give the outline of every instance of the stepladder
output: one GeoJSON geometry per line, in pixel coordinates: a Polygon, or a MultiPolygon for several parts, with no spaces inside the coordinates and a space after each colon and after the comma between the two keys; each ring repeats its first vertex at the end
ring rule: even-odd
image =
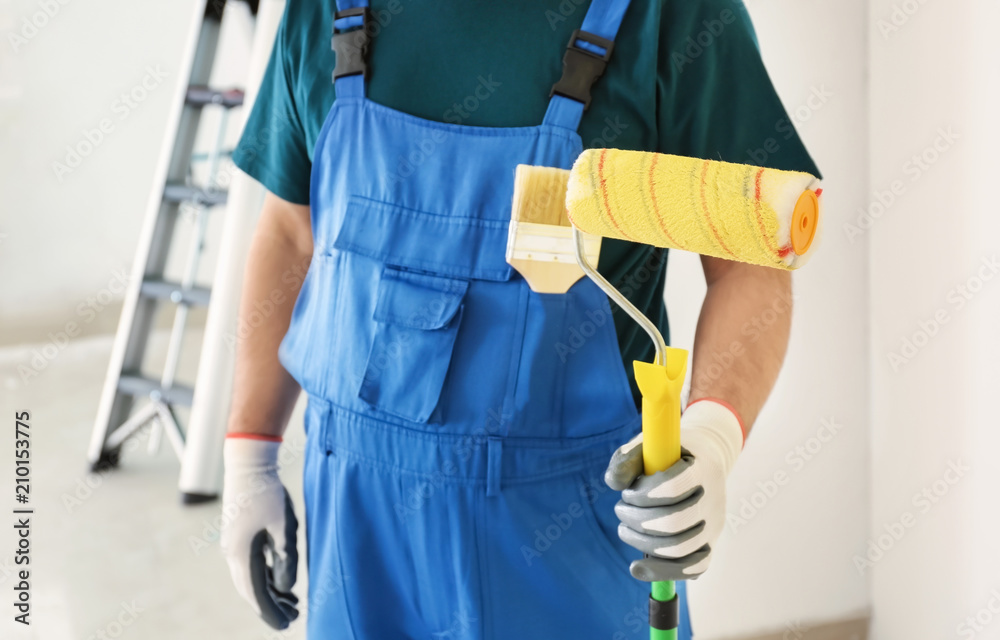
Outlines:
{"type": "MultiPolygon", "coordinates": [[[[180,68],[187,80],[177,86],[164,134],[164,142],[141,232],[88,451],[88,461],[93,471],[104,471],[119,465],[124,444],[141,432],[148,434],[148,448],[155,451],[164,437],[179,458],[184,457],[187,435],[178,410],[192,407],[195,396],[193,383],[179,380],[178,369],[183,346],[194,347],[190,323],[192,311],[209,306],[213,296],[212,286],[197,279],[202,270],[210,218],[224,210],[229,197],[224,170],[230,113],[244,104],[245,90],[211,87],[212,72],[219,54],[220,33],[226,5],[225,0],[203,0],[196,5],[188,33],[188,45],[180,68]],[[157,326],[157,316],[170,316],[167,344],[161,367],[152,372],[148,363],[151,337],[157,326]],[[178,237],[178,221],[183,218],[188,228],[182,242],[178,237]],[[196,153],[196,142],[210,140],[207,151],[196,153]],[[214,123],[214,131],[205,130],[208,122],[214,123]],[[204,117],[211,109],[216,111],[213,118],[204,117]]],[[[258,2],[246,2],[252,18],[257,15],[258,2]]]]}

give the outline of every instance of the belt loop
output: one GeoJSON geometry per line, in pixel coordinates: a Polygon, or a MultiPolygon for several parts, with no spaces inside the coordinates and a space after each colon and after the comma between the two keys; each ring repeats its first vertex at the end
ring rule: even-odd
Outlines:
{"type": "Polygon", "coordinates": [[[489,437],[487,442],[488,446],[487,453],[488,458],[487,475],[487,496],[496,496],[500,494],[501,482],[502,452],[503,439],[496,437],[489,437]]]}

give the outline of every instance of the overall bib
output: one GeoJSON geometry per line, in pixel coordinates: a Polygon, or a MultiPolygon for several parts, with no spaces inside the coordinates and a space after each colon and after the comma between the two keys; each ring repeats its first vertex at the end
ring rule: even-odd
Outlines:
{"type": "MultiPolygon", "coordinates": [[[[315,253],[280,350],[281,361],[309,395],[304,477],[309,578],[308,638],[343,640],[541,639],[586,638],[617,640],[648,637],[647,610],[649,586],[630,577],[627,565],[639,554],[617,538],[616,493],[604,486],[603,473],[613,451],[640,430],[606,296],[585,277],[565,295],[536,294],[504,260],[516,164],[569,168],[583,148],[577,129],[585,105],[556,93],[540,126],[511,128],[476,127],[427,121],[372,102],[365,97],[364,61],[338,52],[335,100],[317,141],[310,186],[315,253]]],[[[600,55],[608,54],[629,0],[594,0],[572,45],[600,55]]],[[[368,0],[340,0],[336,24],[340,30],[361,26],[368,0]]],[[[680,639],[690,638],[684,586],[681,582],[680,639]]]]}

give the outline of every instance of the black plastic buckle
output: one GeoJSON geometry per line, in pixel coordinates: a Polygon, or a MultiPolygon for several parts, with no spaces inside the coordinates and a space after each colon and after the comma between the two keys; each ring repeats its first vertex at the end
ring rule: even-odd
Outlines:
{"type": "Polygon", "coordinates": [[[368,28],[371,15],[368,7],[358,7],[335,13],[334,20],[334,30],[332,38],[332,48],[336,55],[336,64],[333,73],[334,82],[340,77],[360,74],[367,77],[369,68],[368,62],[371,39],[371,33],[368,28]],[[362,15],[362,24],[358,27],[354,27],[347,30],[341,30],[336,27],[336,20],[362,15]]]}
{"type": "Polygon", "coordinates": [[[575,100],[584,104],[585,111],[590,105],[592,87],[605,71],[614,46],[613,42],[586,31],[576,30],[572,35],[563,58],[563,75],[550,91],[550,96],[558,94],[575,100]],[[603,56],[577,46],[578,39],[602,48],[606,51],[603,56]]]}

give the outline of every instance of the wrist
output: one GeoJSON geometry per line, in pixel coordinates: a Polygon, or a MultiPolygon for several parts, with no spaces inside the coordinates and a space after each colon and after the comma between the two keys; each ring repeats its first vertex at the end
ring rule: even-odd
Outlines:
{"type": "Polygon", "coordinates": [[[234,409],[227,422],[226,438],[237,438],[266,439],[280,442],[284,428],[280,426],[278,420],[273,417],[273,413],[267,411],[252,415],[246,410],[239,411],[234,409]]]}
{"type": "Polygon", "coordinates": [[[224,467],[227,472],[252,469],[257,470],[272,468],[276,470],[278,463],[278,455],[281,444],[280,438],[275,440],[269,438],[263,439],[256,437],[241,437],[242,433],[231,437],[228,433],[223,448],[224,467]]]}
{"type": "Polygon", "coordinates": [[[742,422],[738,414],[728,403],[714,398],[701,398],[689,404],[681,417],[682,441],[684,432],[690,433],[697,431],[703,438],[712,442],[714,450],[718,451],[727,474],[730,472],[743,448],[745,439],[745,433],[742,422]]]}
{"type": "MultiPolygon", "coordinates": [[[[698,403],[713,403],[726,409],[734,418],[739,429],[740,445],[741,450],[745,445],[747,434],[747,428],[739,412],[729,403],[722,399],[711,397],[702,397],[688,403],[687,408],[685,412],[698,403]]],[[[711,410],[714,413],[721,416],[721,412],[717,410],[711,410]]]]}
{"type": "Polygon", "coordinates": [[[227,433],[225,437],[228,439],[246,439],[282,443],[282,437],[277,435],[258,433],[232,431],[227,433]]]}

